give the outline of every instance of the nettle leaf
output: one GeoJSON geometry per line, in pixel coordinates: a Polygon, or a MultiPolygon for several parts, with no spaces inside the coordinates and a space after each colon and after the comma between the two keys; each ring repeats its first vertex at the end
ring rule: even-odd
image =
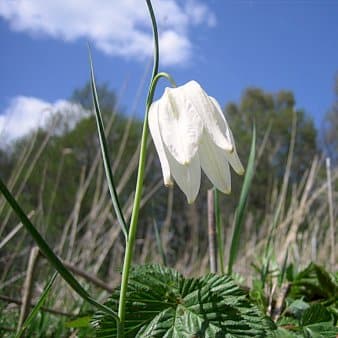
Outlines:
{"type": "Polygon", "coordinates": [[[336,281],[334,276],[329,273],[323,268],[311,262],[310,265],[302,271],[295,277],[293,281],[292,286],[290,293],[290,297],[294,299],[304,297],[308,301],[321,299],[333,302],[337,299],[338,293],[338,285],[336,281]]]}
{"type": "Polygon", "coordinates": [[[319,304],[314,304],[305,310],[301,319],[301,325],[304,326],[311,324],[323,322],[333,322],[332,317],[329,311],[327,311],[325,307],[323,305],[319,304]]]}
{"type": "MultiPolygon", "coordinates": [[[[127,294],[125,326],[125,337],[157,337],[162,338],[210,337],[265,337],[271,325],[258,308],[248,301],[247,297],[230,277],[210,274],[200,278],[186,279],[180,274],[174,270],[157,265],[134,267],[130,275],[127,294]]],[[[96,329],[97,337],[103,338],[116,337],[116,325],[114,321],[102,312],[98,312],[94,317],[93,324],[96,329]]],[[[114,310],[118,310],[119,290],[116,290],[105,305],[114,310]]]]}
{"type": "Polygon", "coordinates": [[[278,328],[278,329],[271,332],[268,336],[268,338],[299,338],[304,336],[302,334],[298,334],[290,331],[283,328],[278,328]]]}
{"type": "Polygon", "coordinates": [[[338,333],[338,328],[335,327],[333,318],[331,314],[323,305],[319,304],[315,304],[310,307],[304,311],[301,321],[301,324],[303,328],[304,336],[307,337],[314,337],[312,338],[318,337],[335,338],[338,333]]]}
{"type": "Polygon", "coordinates": [[[338,328],[334,327],[331,323],[318,323],[316,324],[312,324],[307,326],[303,328],[304,337],[309,338],[336,338],[338,334],[338,328]]]}

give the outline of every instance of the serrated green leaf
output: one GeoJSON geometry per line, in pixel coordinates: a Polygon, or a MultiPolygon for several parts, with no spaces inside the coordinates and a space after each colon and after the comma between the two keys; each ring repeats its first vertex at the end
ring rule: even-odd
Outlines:
{"type": "Polygon", "coordinates": [[[334,276],[332,276],[323,268],[313,263],[310,263],[309,266],[295,276],[290,292],[289,296],[294,299],[305,297],[304,298],[306,301],[317,300],[327,301],[329,303],[337,302],[338,296],[337,298],[338,286],[335,281],[334,276]]]}
{"type": "Polygon", "coordinates": [[[304,337],[319,338],[323,337],[328,338],[335,338],[338,333],[338,328],[334,327],[334,322],[331,313],[321,304],[314,304],[305,310],[301,319],[301,325],[303,328],[304,337]]]}
{"type": "Polygon", "coordinates": [[[302,333],[301,335],[292,332],[283,328],[277,328],[279,329],[275,330],[268,335],[268,338],[294,338],[303,337],[302,333]]]}
{"type": "Polygon", "coordinates": [[[338,328],[333,326],[332,323],[317,323],[315,324],[307,325],[307,326],[303,328],[304,337],[309,338],[335,338],[338,334],[338,328]]]}
{"type": "MultiPolygon", "coordinates": [[[[125,325],[125,332],[126,338],[137,337],[141,338],[150,337],[211,337],[264,337],[270,329],[264,316],[259,309],[248,301],[247,297],[238,286],[236,286],[230,277],[210,274],[201,278],[187,279],[174,270],[157,265],[151,265],[134,268],[131,273],[128,286],[125,325]]],[[[99,311],[94,317],[93,323],[98,338],[116,337],[116,323],[99,311]]],[[[106,304],[110,308],[114,310],[118,307],[119,290],[116,290],[106,304]]]]}
{"type": "Polygon", "coordinates": [[[309,307],[309,308],[305,310],[301,319],[301,324],[302,326],[306,326],[312,324],[323,322],[331,322],[332,324],[332,318],[330,312],[326,310],[326,309],[323,305],[319,304],[314,304],[309,307]]]}
{"type": "Polygon", "coordinates": [[[324,268],[318,265],[314,264],[313,263],[313,267],[316,273],[318,281],[324,291],[327,293],[328,297],[336,297],[337,295],[338,286],[335,282],[334,277],[329,274],[324,268]]]}

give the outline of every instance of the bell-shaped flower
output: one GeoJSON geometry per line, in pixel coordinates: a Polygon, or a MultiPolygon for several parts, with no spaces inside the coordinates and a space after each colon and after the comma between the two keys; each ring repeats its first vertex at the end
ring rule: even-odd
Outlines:
{"type": "Polygon", "coordinates": [[[165,185],[172,185],[174,179],[185,194],[189,203],[194,202],[200,188],[201,168],[219,191],[230,194],[231,188],[231,181],[229,163],[238,174],[243,174],[244,169],[237,154],[233,137],[230,129],[218,103],[213,97],[208,96],[196,81],[191,81],[177,88],[166,88],[162,97],[151,105],[148,117],[149,128],[160,160],[165,185]]]}

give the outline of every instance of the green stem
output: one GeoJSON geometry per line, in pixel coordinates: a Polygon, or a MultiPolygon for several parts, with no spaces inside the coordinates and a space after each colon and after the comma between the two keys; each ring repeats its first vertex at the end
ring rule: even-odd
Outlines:
{"type": "Polygon", "coordinates": [[[148,112],[153,99],[156,83],[154,80],[158,72],[159,58],[158,34],[156,21],[153,9],[150,0],[146,0],[152,23],[154,40],[154,61],[151,82],[146,103],[146,110],[143,125],[139,163],[136,187],[133,209],[130,223],[128,239],[126,246],[123,268],[121,285],[120,294],[118,315],[120,319],[120,332],[119,337],[124,338],[124,328],[127,287],[135,240],[141,199],[144,177],[144,173],[146,158],[147,147],[148,129],[147,122],[148,124],[148,112]]]}
{"type": "Polygon", "coordinates": [[[172,76],[169,74],[165,72],[160,72],[156,74],[153,80],[154,84],[156,84],[156,83],[161,77],[165,78],[171,83],[172,87],[177,87],[177,85],[172,76]]]}
{"type": "Polygon", "coordinates": [[[150,106],[153,100],[154,94],[158,80],[162,77],[167,78],[168,73],[157,73],[158,76],[154,76],[150,86],[146,107],[145,119],[144,119],[141,143],[141,147],[139,161],[138,173],[133,208],[129,230],[128,239],[126,246],[122,275],[120,294],[118,315],[121,322],[121,332],[125,331],[124,330],[125,308],[126,300],[126,294],[130,268],[132,259],[135,240],[137,230],[137,226],[142,193],[144,177],[144,171],[146,159],[148,131],[148,114],[150,106]]]}

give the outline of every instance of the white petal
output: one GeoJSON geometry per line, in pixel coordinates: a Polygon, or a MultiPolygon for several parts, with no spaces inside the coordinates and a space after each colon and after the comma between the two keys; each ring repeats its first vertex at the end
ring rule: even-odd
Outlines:
{"type": "Polygon", "coordinates": [[[200,186],[201,172],[199,159],[197,154],[192,158],[189,164],[183,165],[176,161],[176,160],[165,147],[166,152],[167,156],[169,162],[172,175],[180,188],[186,196],[189,204],[194,202],[198,194],[200,186]]]}
{"type": "Polygon", "coordinates": [[[243,166],[239,158],[237,153],[233,136],[231,130],[230,131],[230,136],[234,147],[234,151],[230,153],[226,153],[226,157],[229,162],[234,170],[238,175],[243,175],[245,171],[243,166]]]}
{"type": "Polygon", "coordinates": [[[222,146],[221,147],[219,143],[214,142],[223,149],[229,152],[232,152],[234,147],[232,140],[230,135],[231,131],[225,118],[222,110],[219,104],[216,99],[210,96],[208,96],[209,101],[213,107],[214,118],[215,118],[220,129],[226,140],[226,147],[222,146]]]}
{"type": "Polygon", "coordinates": [[[150,132],[152,136],[154,143],[156,149],[160,160],[162,171],[165,186],[172,185],[172,181],[171,177],[169,164],[164,148],[163,142],[160,133],[158,118],[159,110],[159,102],[155,100],[150,107],[148,114],[148,121],[150,132]]]}
{"type": "Polygon", "coordinates": [[[203,170],[215,187],[221,192],[229,194],[231,191],[231,179],[229,165],[226,156],[226,151],[220,148],[210,139],[209,134],[204,133],[201,139],[199,151],[199,155],[201,166],[203,170]]]}
{"type": "Polygon", "coordinates": [[[171,154],[180,164],[188,164],[195,155],[198,149],[198,145],[203,129],[203,125],[198,113],[197,113],[192,104],[183,94],[180,87],[178,88],[166,88],[165,93],[159,101],[159,122],[161,135],[164,143],[171,154]]]}
{"type": "Polygon", "coordinates": [[[193,104],[195,109],[198,113],[203,123],[204,128],[207,130],[212,140],[216,144],[221,148],[228,151],[232,151],[233,148],[229,136],[228,131],[228,127],[222,112],[216,100],[209,97],[199,84],[195,81],[191,81],[180,88],[184,91],[186,97],[190,99],[193,104]]]}
{"type": "Polygon", "coordinates": [[[226,157],[230,164],[237,174],[241,175],[244,173],[244,169],[240,160],[237,153],[234,138],[230,128],[224,116],[218,103],[213,97],[209,97],[209,98],[212,102],[214,104],[215,108],[219,113],[218,115],[219,117],[218,118],[223,120],[225,125],[227,138],[229,139],[233,147],[233,151],[229,152],[227,152],[226,157]]]}

